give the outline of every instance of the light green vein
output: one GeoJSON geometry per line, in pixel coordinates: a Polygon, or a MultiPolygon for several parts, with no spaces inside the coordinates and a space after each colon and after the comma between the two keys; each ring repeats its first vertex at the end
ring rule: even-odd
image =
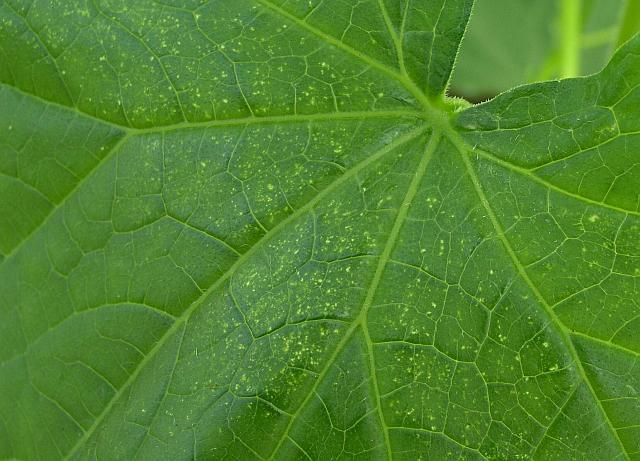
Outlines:
{"type": "Polygon", "coordinates": [[[579,195],[566,190],[538,176],[527,169],[506,161],[495,155],[483,151],[479,149],[469,149],[470,152],[486,159],[510,171],[526,177],[545,187],[553,190],[562,194],[573,198],[589,205],[597,206],[613,210],[614,211],[630,215],[640,216],[640,212],[626,209],[579,195]]]}
{"type": "Polygon", "coordinates": [[[633,356],[636,359],[640,359],[640,352],[633,350],[616,343],[612,341],[599,338],[580,332],[576,331],[572,331],[569,335],[581,338],[587,341],[592,342],[606,348],[610,349],[612,348],[624,354],[633,356]]]}
{"type": "Polygon", "coordinates": [[[166,214],[167,218],[205,237],[214,241],[228,250],[236,256],[240,256],[241,254],[239,251],[218,236],[205,230],[198,227],[186,221],[183,221],[176,217],[170,214],[166,214]]]}
{"type": "Polygon", "coordinates": [[[269,116],[252,116],[240,118],[228,119],[223,119],[200,122],[182,122],[175,124],[142,129],[131,129],[132,133],[136,134],[155,133],[196,128],[207,128],[227,126],[234,126],[252,124],[277,124],[300,123],[318,121],[353,120],[406,117],[411,118],[424,117],[423,113],[414,109],[409,109],[403,110],[398,110],[362,111],[319,113],[302,115],[298,114],[269,116]]]}

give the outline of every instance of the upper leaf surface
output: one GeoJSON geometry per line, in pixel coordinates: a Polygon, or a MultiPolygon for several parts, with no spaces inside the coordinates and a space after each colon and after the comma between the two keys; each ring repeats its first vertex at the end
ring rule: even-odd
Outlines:
{"type": "Polygon", "coordinates": [[[638,327],[640,290],[640,185],[635,179],[640,38],[621,49],[605,71],[592,77],[522,87],[455,116],[434,108],[445,87],[470,6],[470,1],[166,1],[162,3],[125,1],[4,3],[0,6],[0,51],[11,58],[0,63],[1,120],[0,169],[19,192],[2,196],[0,291],[0,457],[26,459],[637,459],[639,455],[638,327]],[[21,53],[7,54],[9,43],[21,53]]]}

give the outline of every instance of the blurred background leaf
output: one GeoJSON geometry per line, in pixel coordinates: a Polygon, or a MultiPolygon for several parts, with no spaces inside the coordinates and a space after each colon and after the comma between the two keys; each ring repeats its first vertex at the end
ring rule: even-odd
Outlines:
{"type": "Polygon", "coordinates": [[[585,75],[594,73],[603,67],[618,46],[640,30],[640,0],[476,0],[474,15],[462,45],[451,85],[450,94],[475,102],[483,101],[517,85],[567,76],[569,68],[574,75],[585,75]],[[573,49],[567,36],[575,38],[573,49]],[[573,59],[575,66],[568,65],[567,59],[573,59]]]}

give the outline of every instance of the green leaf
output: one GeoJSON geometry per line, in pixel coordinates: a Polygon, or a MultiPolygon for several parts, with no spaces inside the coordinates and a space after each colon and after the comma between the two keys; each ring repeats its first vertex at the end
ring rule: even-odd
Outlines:
{"type": "Polygon", "coordinates": [[[562,76],[569,77],[593,73],[601,70],[611,57],[616,47],[640,30],[633,9],[640,2],[633,0],[476,0],[473,17],[460,50],[460,55],[452,81],[452,89],[454,93],[476,99],[486,99],[521,84],[534,82],[562,76]],[[624,9],[630,10],[625,21],[624,9]]]}
{"type": "Polygon", "coordinates": [[[0,394],[0,458],[28,460],[415,459],[640,460],[640,160],[640,37],[630,40],[597,76],[522,86],[487,103],[463,109],[443,96],[472,5],[471,0],[233,0],[95,0],[10,0],[0,3],[0,394]]]}

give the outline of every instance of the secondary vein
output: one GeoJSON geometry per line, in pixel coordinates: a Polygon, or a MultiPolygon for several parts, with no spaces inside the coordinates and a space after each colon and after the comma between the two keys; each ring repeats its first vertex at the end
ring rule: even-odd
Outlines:
{"type": "Polygon", "coordinates": [[[508,170],[526,177],[534,181],[547,188],[573,198],[589,205],[597,206],[610,209],[617,212],[630,215],[640,216],[640,212],[632,210],[625,209],[617,206],[591,199],[587,197],[570,192],[546,180],[527,169],[506,161],[496,156],[484,151],[477,149],[473,149],[472,152],[508,170]]]}

